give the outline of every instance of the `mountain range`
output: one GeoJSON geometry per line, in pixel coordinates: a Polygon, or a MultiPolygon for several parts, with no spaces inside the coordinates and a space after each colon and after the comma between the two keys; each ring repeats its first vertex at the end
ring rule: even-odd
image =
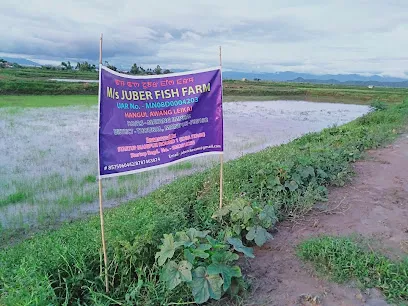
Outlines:
{"type": "Polygon", "coordinates": [[[22,66],[29,66],[40,67],[41,65],[35,62],[24,58],[20,58],[6,57],[0,56],[0,58],[1,58],[10,63],[16,63],[22,66]]]}
{"type": "Polygon", "coordinates": [[[245,78],[249,80],[257,79],[275,81],[293,81],[297,80],[318,82],[327,82],[331,83],[332,81],[337,82],[401,82],[408,81],[408,75],[406,79],[402,78],[391,77],[385,76],[375,75],[369,76],[365,76],[357,74],[335,74],[337,75],[329,74],[317,75],[305,73],[299,73],[288,71],[283,72],[267,73],[254,73],[231,71],[222,72],[225,79],[240,79],[245,78]]]}

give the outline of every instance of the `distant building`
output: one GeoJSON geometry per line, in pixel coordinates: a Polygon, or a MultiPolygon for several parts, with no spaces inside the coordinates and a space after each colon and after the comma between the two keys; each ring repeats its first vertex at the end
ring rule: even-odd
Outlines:
{"type": "Polygon", "coordinates": [[[368,85],[369,90],[370,89],[373,89],[374,87],[374,85],[368,85]]]}
{"type": "Polygon", "coordinates": [[[242,78],[242,81],[246,82],[247,80],[247,78],[242,78]]]}

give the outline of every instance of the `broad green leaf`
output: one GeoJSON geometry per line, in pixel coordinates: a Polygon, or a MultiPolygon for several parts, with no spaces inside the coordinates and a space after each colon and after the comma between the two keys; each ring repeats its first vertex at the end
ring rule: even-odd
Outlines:
{"type": "Polygon", "coordinates": [[[195,260],[195,256],[191,253],[189,249],[184,249],[184,258],[189,262],[192,264],[193,264],[195,260]]]}
{"type": "Polygon", "coordinates": [[[223,279],[218,275],[209,275],[204,267],[198,267],[193,271],[191,284],[192,292],[194,299],[196,303],[200,304],[204,303],[208,301],[210,297],[214,299],[219,300],[222,295],[222,291],[223,279]]]}
{"type": "Polygon", "coordinates": [[[225,206],[215,212],[212,216],[212,218],[216,219],[219,218],[226,216],[230,211],[228,206],[225,206]]]}
{"type": "Polygon", "coordinates": [[[279,177],[275,176],[272,176],[268,178],[267,183],[268,181],[268,185],[267,187],[271,189],[276,189],[274,188],[281,185],[281,183],[279,177]]]}
{"type": "Polygon", "coordinates": [[[218,241],[210,236],[207,236],[207,240],[214,248],[218,243],[218,241]]]}
{"type": "Polygon", "coordinates": [[[328,176],[325,171],[319,168],[318,167],[317,172],[316,170],[318,176],[324,179],[328,177],[328,176]]]}
{"type": "Polygon", "coordinates": [[[215,252],[211,257],[212,262],[215,263],[227,263],[231,262],[236,261],[239,259],[239,255],[235,253],[228,251],[218,251],[220,252],[215,252]]]}
{"type": "Polygon", "coordinates": [[[210,231],[201,231],[197,230],[194,228],[190,228],[187,232],[187,236],[189,237],[190,241],[194,241],[193,242],[197,241],[197,238],[204,238],[208,235],[210,231]]]}
{"type": "Polygon", "coordinates": [[[256,227],[251,227],[249,231],[246,236],[246,239],[251,241],[254,240],[257,245],[260,246],[261,246],[270,239],[272,238],[272,235],[267,232],[266,229],[260,226],[254,226],[256,227]]]}
{"type": "Polygon", "coordinates": [[[221,242],[216,239],[212,238],[211,236],[207,236],[207,239],[211,246],[213,250],[223,250],[228,248],[228,247],[225,243],[221,242]]]}
{"type": "Polygon", "coordinates": [[[315,176],[315,172],[313,167],[309,166],[305,167],[303,167],[300,172],[300,175],[304,178],[308,178],[309,176],[313,177],[315,176]]]}
{"type": "Polygon", "coordinates": [[[294,180],[297,184],[301,184],[303,180],[302,179],[301,175],[298,173],[293,173],[291,176],[293,182],[294,180]]]}
{"type": "Polygon", "coordinates": [[[266,204],[268,205],[265,205],[262,211],[259,215],[260,222],[261,220],[262,222],[262,226],[266,228],[268,228],[272,226],[272,225],[276,223],[277,219],[275,212],[274,206],[266,204]]]}
{"type": "Polygon", "coordinates": [[[232,229],[236,235],[240,235],[242,229],[240,224],[236,224],[234,225],[233,225],[232,229]]]}
{"type": "Polygon", "coordinates": [[[238,198],[233,201],[229,207],[231,212],[231,218],[233,221],[237,221],[244,218],[244,210],[247,205],[246,201],[244,199],[238,198]]]}
{"type": "Polygon", "coordinates": [[[210,275],[216,275],[221,274],[224,283],[223,284],[223,290],[226,291],[230,286],[232,277],[240,277],[242,276],[240,268],[237,266],[231,266],[224,264],[216,263],[218,264],[213,264],[209,265],[207,269],[207,273],[210,275]]]}
{"type": "Polygon", "coordinates": [[[285,183],[285,187],[286,187],[291,191],[293,192],[294,191],[297,189],[298,189],[298,183],[297,185],[296,181],[292,180],[293,181],[286,181],[285,183]]]}
{"type": "Polygon", "coordinates": [[[212,246],[209,244],[202,244],[198,245],[197,249],[200,250],[206,251],[211,249],[212,246]]]}
{"type": "Polygon", "coordinates": [[[180,246],[183,246],[188,247],[194,244],[194,242],[190,240],[189,236],[184,231],[182,232],[177,232],[175,235],[175,244],[176,248],[180,246]]]}
{"type": "Polygon", "coordinates": [[[205,238],[209,232],[210,231],[199,231],[193,228],[191,228],[186,232],[177,232],[175,236],[175,247],[177,248],[180,246],[190,247],[191,246],[198,242],[198,238],[205,238]]]}
{"type": "Polygon", "coordinates": [[[171,290],[178,286],[182,282],[192,282],[192,276],[191,272],[192,268],[192,264],[186,261],[182,261],[178,264],[174,261],[170,261],[165,266],[163,271],[162,278],[165,282],[169,290],[171,290]]]}
{"type": "Polygon", "coordinates": [[[156,253],[155,258],[159,260],[158,261],[159,266],[161,266],[165,263],[167,259],[171,259],[173,256],[176,249],[173,236],[172,234],[164,234],[164,238],[162,240],[162,244],[160,247],[160,251],[156,253]]]}
{"type": "Polygon", "coordinates": [[[191,249],[191,251],[193,255],[193,256],[198,257],[204,259],[205,259],[209,257],[209,255],[205,250],[199,249],[191,249]]]}
{"type": "Polygon", "coordinates": [[[256,257],[253,254],[253,249],[249,247],[244,246],[241,240],[237,238],[231,238],[231,237],[226,240],[233,246],[233,247],[237,252],[241,252],[242,253],[246,256],[252,258],[256,257]]]}

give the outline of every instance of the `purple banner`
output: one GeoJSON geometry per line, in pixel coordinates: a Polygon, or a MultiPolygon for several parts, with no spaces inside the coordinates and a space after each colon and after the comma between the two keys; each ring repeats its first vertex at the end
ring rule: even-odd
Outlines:
{"type": "Polygon", "coordinates": [[[118,73],[100,65],[99,110],[99,177],[106,177],[122,175],[144,171],[178,162],[184,159],[206,154],[222,154],[223,150],[222,80],[220,68],[153,76],[135,76],[118,73]]]}

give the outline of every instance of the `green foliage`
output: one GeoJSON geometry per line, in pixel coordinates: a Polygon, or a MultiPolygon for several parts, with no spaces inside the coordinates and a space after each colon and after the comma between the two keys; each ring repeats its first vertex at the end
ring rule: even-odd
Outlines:
{"type": "Polygon", "coordinates": [[[313,238],[302,242],[298,247],[298,254],[303,260],[312,262],[315,267],[326,275],[328,275],[334,280],[341,283],[354,279],[358,281],[363,287],[370,288],[374,287],[381,289],[387,298],[393,302],[408,302],[408,256],[402,262],[395,262],[379,254],[372,251],[367,251],[350,238],[323,236],[325,237],[313,238]]]}
{"type": "Polygon", "coordinates": [[[66,62],[61,62],[61,66],[63,70],[72,70],[73,68],[69,60],[66,64],[66,62]]]}
{"type": "MultiPolygon", "coordinates": [[[[274,218],[268,207],[272,207],[277,218],[281,219],[298,216],[310,209],[316,201],[320,201],[327,197],[327,186],[344,184],[351,175],[350,164],[359,158],[364,150],[378,147],[397,137],[399,129],[406,124],[408,115],[408,102],[391,106],[384,111],[374,112],[343,126],[326,129],[319,133],[308,134],[287,144],[267,149],[224,164],[224,199],[227,206],[242,199],[234,213],[239,221],[233,221],[230,209],[223,217],[211,218],[217,209],[219,197],[219,167],[179,179],[144,197],[105,212],[105,230],[108,249],[110,293],[104,293],[104,280],[100,272],[102,263],[100,249],[100,222],[97,216],[65,224],[59,228],[40,233],[20,243],[9,244],[9,240],[4,241],[6,246],[0,250],[0,305],[7,305],[87,305],[121,304],[128,305],[167,305],[171,303],[182,303],[192,299],[192,289],[184,281],[172,290],[166,290],[166,282],[159,280],[160,271],[154,259],[157,248],[164,234],[179,232],[191,227],[208,230],[221,235],[213,238],[202,232],[190,230],[184,234],[173,235],[175,250],[172,258],[166,258],[165,262],[174,261],[178,266],[182,260],[192,264],[192,279],[199,262],[206,271],[199,270],[195,275],[208,275],[217,268],[222,282],[222,293],[227,285],[229,272],[218,266],[209,268],[211,264],[225,263],[232,267],[237,259],[235,252],[245,253],[249,258],[254,254],[247,247],[246,237],[250,230],[241,227],[239,236],[233,232],[238,230],[234,223],[244,223],[249,227],[260,226],[267,229],[261,222],[274,224],[274,218]],[[241,213],[241,208],[252,212],[250,219],[241,213]],[[30,270],[16,271],[23,263],[30,270]],[[229,227],[232,235],[226,235],[229,227]],[[177,247],[177,241],[184,244],[177,247]]],[[[202,288],[197,285],[196,298],[216,294],[207,276],[202,288]]],[[[255,228],[249,237],[257,236],[259,231],[255,228]]]]}
{"type": "Polygon", "coordinates": [[[159,266],[163,266],[161,274],[161,278],[166,284],[167,290],[172,290],[184,282],[190,289],[195,302],[199,304],[207,302],[211,298],[218,300],[231,286],[232,279],[242,277],[240,268],[234,265],[239,258],[238,254],[232,252],[233,250],[243,253],[247,256],[253,257],[253,252],[251,248],[243,246],[242,241],[236,238],[232,238],[228,239],[229,244],[217,240],[210,236],[208,231],[199,231],[191,227],[188,231],[177,232],[173,237],[173,234],[165,234],[160,246],[160,250],[156,255],[157,262],[159,266]]]}
{"type": "Polygon", "coordinates": [[[13,107],[13,109],[18,109],[22,110],[24,106],[25,107],[54,107],[77,106],[88,106],[97,105],[98,101],[97,96],[86,96],[88,95],[78,96],[70,95],[66,96],[62,95],[58,96],[18,96],[0,95],[0,108],[5,107],[13,107]]]}
{"type": "Polygon", "coordinates": [[[161,65],[157,65],[155,69],[149,69],[151,68],[145,69],[141,66],[139,66],[135,63],[134,63],[131,68],[129,72],[130,74],[135,75],[157,75],[171,73],[171,71],[167,69],[163,70],[160,66],[161,65]]]}
{"type": "Polygon", "coordinates": [[[207,302],[210,298],[218,300],[222,297],[222,289],[223,281],[219,274],[209,274],[208,270],[204,267],[200,266],[194,270],[193,275],[193,279],[191,284],[193,297],[196,303],[201,304],[207,302]]]}
{"type": "Polygon", "coordinates": [[[26,191],[17,191],[13,193],[4,198],[0,198],[0,206],[4,206],[6,205],[20,203],[29,200],[32,196],[32,194],[30,192],[26,191]]]}
{"type": "Polygon", "coordinates": [[[241,238],[245,237],[249,241],[254,241],[259,246],[261,246],[273,237],[267,230],[271,228],[278,220],[275,213],[274,207],[268,203],[263,203],[259,204],[255,202],[252,203],[244,198],[237,198],[228,205],[213,214],[213,218],[219,220],[225,229],[225,231],[229,237],[237,236],[241,238]]]}
{"type": "Polygon", "coordinates": [[[96,66],[93,64],[87,63],[89,62],[85,61],[83,62],[78,62],[76,66],[76,69],[80,71],[94,71],[96,70],[96,66]]]}
{"type": "Polygon", "coordinates": [[[377,100],[375,100],[375,101],[371,103],[371,107],[373,110],[380,111],[387,109],[387,104],[381,101],[377,100]]]}
{"type": "Polygon", "coordinates": [[[399,88],[379,87],[373,90],[366,87],[349,85],[329,85],[321,84],[301,83],[258,81],[257,82],[249,81],[223,80],[223,93],[227,101],[247,101],[254,100],[259,101],[260,99],[271,100],[301,100],[340,103],[350,103],[355,104],[357,103],[369,105],[372,101],[379,100],[388,103],[399,103],[407,97],[408,93],[408,88],[399,88]]]}
{"type": "Polygon", "coordinates": [[[157,65],[157,66],[153,71],[153,72],[155,75],[159,75],[162,74],[162,70],[163,71],[161,67],[159,66],[161,65],[157,65]]]}
{"type": "Polygon", "coordinates": [[[254,258],[255,257],[253,254],[253,249],[248,247],[244,246],[241,240],[237,238],[233,238],[229,237],[228,240],[228,241],[233,247],[235,251],[243,253],[246,256],[250,258],[254,258]]]}

